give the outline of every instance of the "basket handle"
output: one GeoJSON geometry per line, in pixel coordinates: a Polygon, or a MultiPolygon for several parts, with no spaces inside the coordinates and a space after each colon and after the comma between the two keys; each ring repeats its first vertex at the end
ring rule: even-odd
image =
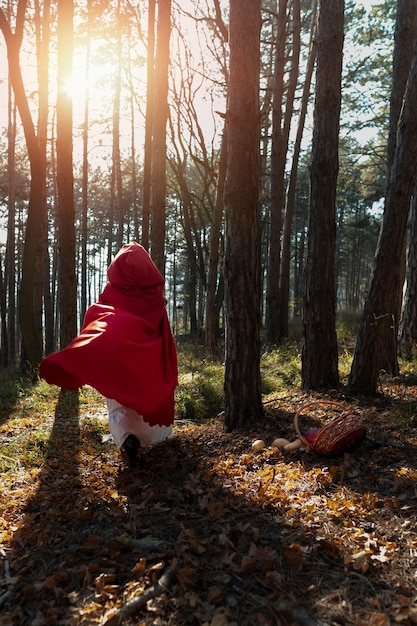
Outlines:
{"type": "Polygon", "coordinates": [[[344,411],[347,408],[338,402],[329,400],[330,401],[324,400],[319,400],[317,401],[312,401],[305,404],[297,411],[294,417],[294,425],[296,433],[298,437],[307,447],[311,447],[311,443],[302,434],[298,424],[298,420],[301,413],[303,411],[307,408],[316,405],[331,405],[336,406],[344,411]]]}

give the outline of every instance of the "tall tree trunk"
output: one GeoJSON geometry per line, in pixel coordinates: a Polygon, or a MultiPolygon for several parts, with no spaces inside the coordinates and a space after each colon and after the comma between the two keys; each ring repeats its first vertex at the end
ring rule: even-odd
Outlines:
{"type": "Polygon", "coordinates": [[[57,136],[56,140],[57,154],[58,222],[59,280],[60,347],[66,346],[77,334],[77,299],[75,261],[75,214],[73,185],[72,140],[72,99],[65,87],[72,74],[73,40],[73,0],[58,0],[58,15],[57,38],[58,64],[57,117],[57,136]]]}
{"type": "MultiPolygon", "coordinates": [[[[38,73],[39,95],[38,120],[38,137],[42,153],[46,155],[47,151],[49,103],[49,60],[50,38],[50,0],[43,1],[43,15],[40,11],[39,0],[35,0],[35,9],[36,41],[38,73]]],[[[43,299],[45,292],[49,287],[49,280],[45,286],[45,265],[48,254],[48,235],[47,222],[48,216],[46,194],[46,185],[44,185],[43,210],[44,220],[43,218],[41,235],[42,241],[41,252],[37,260],[35,283],[34,304],[35,318],[39,334],[43,335],[43,299]]]]}
{"type": "Polygon", "coordinates": [[[83,150],[82,165],[82,196],[81,219],[81,292],[80,323],[82,324],[86,310],[88,306],[87,297],[87,267],[88,263],[87,254],[88,222],[88,199],[89,195],[88,182],[88,160],[89,138],[89,118],[90,96],[89,86],[90,70],[91,44],[92,28],[92,0],[87,0],[87,33],[85,47],[85,78],[86,90],[84,96],[84,113],[82,139],[83,150]]]}
{"type": "MultiPolygon", "coordinates": [[[[390,116],[387,161],[387,171],[390,171],[394,159],[397,133],[398,122],[401,111],[407,81],[411,65],[414,47],[417,40],[417,3],[413,0],[398,0],[394,40],[393,68],[390,104],[390,116]]],[[[399,275],[395,287],[397,304],[392,319],[393,330],[387,337],[381,357],[380,368],[394,375],[399,375],[399,368],[397,356],[397,337],[402,303],[403,289],[406,267],[406,244],[404,240],[403,252],[399,269],[399,275]]]]}
{"type": "Polygon", "coordinates": [[[42,226],[44,218],[44,195],[46,159],[45,155],[42,151],[38,140],[23,83],[19,60],[19,55],[22,38],[27,0],[20,0],[18,4],[15,33],[12,32],[3,10],[0,8],[0,27],[5,38],[8,56],[9,76],[15,96],[15,100],[21,119],[24,132],[30,165],[30,188],[22,265],[22,274],[19,295],[19,319],[22,336],[22,346],[21,363],[23,371],[32,376],[36,375],[37,367],[42,357],[42,340],[35,318],[34,298],[37,260],[40,256],[42,241],[42,226]]]}
{"type": "Polygon", "coordinates": [[[124,229],[123,192],[120,143],[120,117],[121,95],[122,69],[122,13],[120,0],[117,2],[117,39],[116,46],[117,68],[115,80],[113,119],[113,148],[112,167],[114,172],[115,190],[115,202],[117,221],[116,245],[118,251],[123,245],[124,229]]]}
{"type": "Polygon", "coordinates": [[[155,69],[155,8],[156,0],[149,0],[148,5],[148,26],[147,30],[148,34],[147,49],[147,87],[146,102],[145,125],[144,157],[143,172],[143,198],[142,221],[142,234],[141,243],[146,250],[149,250],[150,222],[151,188],[152,152],[154,119],[155,69]]]}
{"type": "Polygon", "coordinates": [[[151,256],[163,276],[165,272],[165,256],[164,252],[165,244],[166,214],[166,131],[168,115],[168,81],[169,47],[171,28],[171,0],[158,0],[158,15],[155,63],[154,120],[153,131],[152,162],[152,178],[151,187],[152,191],[151,206],[151,256]]]}
{"type": "Polygon", "coordinates": [[[188,267],[186,274],[186,288],[187,300],[186,305],[188,309],[190,322],[190,333],[192,337],[196,337],[198,333],[196,305],[197,305],[197,268],[196,247],[193,242],[192,223],[191,219],[192,209],[192,205],[191,198],[186,179],[186,157],[182,162],[177,151],[177,164],[176,168],[178,181],[181,193],[181,205],[182,219],[187,252],[188,267]]]}
{"type": "Polygon", "coordinates": [[[222,280],[221,276],[219,278],[219,253],[221,228],[224,204],[224,191],[227,162],[227,125],[225,125],[221,142],[218,176],[215,205],[212,219],[209,244],[210,248],[207,277],[206,312],[206,332],[205,341],[206,351],[208,356],[216,356],[218,352],[219,318],[219,307],[215,297],[219,295],[217,282],[222,280]]]}
{"type": "Polygon", "coordinates": [[[316,99],[315,104],[311,168],[310,176],[311,180],[306,278],[303,307],[302,389],[317,389],[339,385],[336,326],[335,255],[336,233],[335,221],[336,191],[338,171],[338,152],[344,19],[344,0],[328,0],[320,3],[317,45],[316,99]]]}
{"type": "Polygon", "coordinates": [[[133,215],[133,235],[130,235],[130,228],[128,235],[128,241],[133,240],[139,242],[140,238],[139,219],[139,200],[137,176],[136,163],[136,145],[135,132],[136,118],[135,95],[132,72],[132,65],[129,50],[129,84],[130,88],[129,95],[129,100],[131,120],[131,135],[130,150],[131,172],[131,182],[130,186],[131,190],[131,203],[133,215]]]}
{"type": "MultiPolygon", "coordinates": [[[[43,2],[43,9],[42,14],[39,0],[35,0],[36,32],[38,56],[39,98],[38,135],[42,153],[47,154],[49,110],[49,77],[50,27],[51,18],[49,0],[43,2]]],[[[44,333],[44,351],[48,354],[54,350],[55,344],[53,301],[51,291],[48,230],[48,211],[46,195],[47,191],[45,186],[44,191],[43,209],[44,217],[42,228],[42,240],[41,249],[43,253],[39,256],[37,270],[38,284],[35,310],[39,331],[44,333]],[[44,329],[42,322],[44,318],[44,329]]]]}
{"type": "Polygon", "coordinates": [[[4,277],[6,272],[3,272],[3,261],[1,253],[0,255],[0,308],[1,332],[0,363],[2,367],[6,367],[9,365],[8,352],[9,348],[7,338],[7,317],[6,310],[7,312],[6,303],[6,285],[4,277]]]}
{"type": "Polygon", "coordinates": [[[284,76],[286,37],[287,13],[287,0],[278,0],[278,25],[275,46],[276,50],[275,55],[272,108],[272,135],[271,158],[271,191],[270,214],[270,236],[268,262],[266,310],[266,338],[269,343],[276,343],[279,338],[279,286],[281,247],[281,227],[284,191],[284,176],[287,147],[282,126],[282,113],[284,89],[284,76]]]}
{"type": "Polygon", "coordinates": [[[310,47],[301,101],[296,134],[293,151],[291,168],[287,191],[282,243],[280,285],[280,338],[288,337],[289,331],[289,310],[290,276],[291,238],[293,217],[294,213],[298,167],[301,149],[301,144],[303,135],[308,104],[310,95],[311,83],[314,70],[317,52],[316,38],[317,22],[317,0],[315,0],[312,16],[312,23],[310,41],[310,47]]]}
{"type": "Polygon", "coordinates": [[[406,287],[405,291],[403,311],[400,328],[399,350],[402,357],[412,359],[416,352],[417,336],[417,190],[415,185],[409,224],[408,250],[407,261],[406,287]]]}
{"type": "Polygon", "coordinates": [[[388,176],[384,215],[376,253],[373,276],[363,315],[348,383],[349,390],[355,393],[365,393],[369,395],[376,393],[382,352],[387,337],[393,334],[393,320],[398,312],[397,291],[398,274],[401,263],[411,197],[417,173],[417,130],[415,122],[417,118],[417,44],[414,49],[413,58],[398,126],[395,154],[388,176]]]}
{"type": "MultiPolygon", "coordinates": [[[[291,63],[286,94],[285,115],[281,122],[281,114],[277,114],[277,118],[273,125],[273,144],[271,160],[272,179],[271,188],[271,241],[269,257],[268,275],[269,283],[267,298],[266,332],[268,341],[274,343],[280,341],[284,336],[282,332],[283,324],[281,317],[281,293],[282,271],[286,269],[283,265],[284,241],[281,237],[282,223],[282,213],[284,205],[285,177],[285,168],[288,149],[291,121],[293,117],[294,101],[297,84],[299,65],[301,28],[300,17],[300,0],[294,0],[288,18],[291,16],[292,50],[291,63]]],[[[277,53],[275,73],[279,70],[274,81],[274,96],[273,111],[280,107],[279,100],[283,101],[284,86],[282,68],[285,62],[286,20],[286,12],[280,7],[278,18],[278,30],[277,53]],[[279,43],[282,38],[284,43],[279,43]]]]}
{"type": "Polygon", "coordinates": [[[16,249],[15,222],[16,208],[15,185],[15,157],[16,135],[16,108],[10,81],[8,83],[8,149],[7,172],[8,187],[7,214],[7,234],[5,264],[5,309],[7,312],[2,329],[2,340],[1,345],[3,346],[2,355],[3,359],[2,364],[6,367],[11,363],[16,363],[17,350],[16,333],[17,329],[16,318],[16,249]],[[6,300],[9,306],[6,309],[6,300]]]}
{"type": "Polygon", "coordinates": [[[258,169],[260,133],[259,104],[260,36],[261,12],[261,0],[230,0],[230,75],[228,89],[228,156],[225,192],[226,236],[225,255],[225,310],[226,332],[226,358],[224,387],[225,395],[225,425],[229,431],[244,426],[263,415],[260,372],[259,243],[258,169]]]}

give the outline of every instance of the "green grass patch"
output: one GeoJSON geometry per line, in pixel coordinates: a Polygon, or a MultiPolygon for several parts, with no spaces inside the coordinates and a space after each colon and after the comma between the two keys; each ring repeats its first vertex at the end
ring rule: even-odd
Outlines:
{"type": "Polygon", "coordinates": [[[202,420],[215,417],[222,410],[223,404],[223,391],[224,369],[223,364],[219,362],[200,360],[197,365],[197,361],[188,361],[186,353],[179,353],[179,384],[176,391],[176,414],[178,419],[187,420],[202,420]]]}
{"type": "Polygon", "coordinates": [[[301,383],[301,357],[299,344],[295,342],[286,342],[277,348],[264,352],[261,359],[262,392],[264,396],[268,397],[281,393],[289,388],[298,387],[301,383]]]}
{"type": "MultiPolygon", "coordinates": [[[[62,392],[58,387],[49,385],[43,379],[34,384],[9,371],[3,371],[0,375],[0,471],[15,464],[41,464],[47,455],[60,455],[60,429],[74,428],[74,447],[89,445],[99,449],[103,435],[108,434],[106,401],[98,392],[89,387],[83,387],[77,392],[62,392]],[[53,441],[51,436],[53,427],[53,441]]],[[[205,358],[204,346],[182,339],[177,344],[179,370],[179,384],[176,390],[176,416],[178,420],[201,421],[214,419],[224,408],[224,358],[212,359],[205,358]]],[[[301,385],[301,341],[289,340],[274,348],[265,349],[261,357],[262,400],[266,401],[290,391],[299,390],[301,385]]],[[[352,363],[356,334],[360,320],[357,314],[338,314],[337,329],[339,344],[339,372],[341,383],[346,385],[352,363]]],[[[400,362],[403,382],[407,385],[417,385],[417,359],[412,362],[400,362]]],[[[409,409],[404,416],[404,424],[414,424],[414,404],[410,404],[409,409]]]]}

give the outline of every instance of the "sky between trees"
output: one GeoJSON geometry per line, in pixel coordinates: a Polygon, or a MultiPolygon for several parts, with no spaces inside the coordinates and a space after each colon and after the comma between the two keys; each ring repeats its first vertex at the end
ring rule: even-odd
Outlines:
{"type": "MultiPolygon", "coordinates": [[[[93,127],[90,131],[91,144],[89,156],[93,165],[102,166],[110,159],[112,147],[109,131],[103,131],[103,124],[110,114],[109,104],[113,96],[113,78],[115,70],[115,59],[111,55],[104,37],[92,38],[92,47],[89,78],[87,85],[85,70],[85,49],[75,42],[73,77],[67,87],[73,98],[74,122],[74,160],[76,165],[81,157],[81,129],[85,98],[88,89],[91,119],[101,121],[95,133],[93,127]]],[[[198,57],[206,57],[206,64],[211,54],[209,48],[210,40],[205,40],[197,34],[195,22],[192,17],[196,12],[196,3],[192,0],[186,0],[179,3],[181,10],[173,3],[174,27],[171,37],[171,57],[182,55],[182,63],[187,63],[178,34],[178,21],[181,33],[190,45],[191,52],[195,57],[192,61],[198,70],[198,57]]],[[[225,93],[220,90],[206,90],[211,78],[202,78],[196,94],[196,102],[197,112],[208,142],[218,139],[222,126],[213,114],[214,110],[225,110],[225,93]]],[[[138,37],[132,42],[138,62],[133,59],[131,64],[135,64],[133,72],[137,80],[137,95],[138,114],[135,122],[136,144],[139,148],[144,142],[144,102],[146,91],[146,46],[138,37]]],[[[0,37],[0,127],[4,133],[7,126],[7,54],[4,39],[0,37]]],[[[32,42],[25,41],[22,48],[21,64],[28,94],[37,87],[36,69],[32,42]]],[[[346,60],[366,54],[366,50],[356,44],[352,47],[347,40],[344,54],[346,60]]],[[[130,121],[126,115],[124,121],[122,115],[121,137],[125,136],[124,146],[127,150],[130,140],[130,121]]],[[[355,0],[354,5],[364,7],[368,13],[373,5],[381,4],[372,0],[355,0]]],[[[357,137],[361,144],[374,134],[375,129],[369,128],[358,133],[357,137]]],[[[51,78],[51,94],[54,89],[54,73],[52,69],[51,78]]],[[[342,120],[344,115],[348,117],[353,113],[342,108],[342,120]]],[[[307,128],[305,143],[312,138],[307,128]]],[[[222,0],[221,4],[227,7],[227,0],[222,0]]],[[[146,16],[145,11],[141,19],[145,20],[146,16]]],[[[142,28],[147,29],[144,22],[142,28]]]]}

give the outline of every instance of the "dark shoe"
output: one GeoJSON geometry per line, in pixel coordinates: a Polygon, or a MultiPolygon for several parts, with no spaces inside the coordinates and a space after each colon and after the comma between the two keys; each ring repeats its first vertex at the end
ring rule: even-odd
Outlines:
{"type": "Polygon", "coordinates": [[[128,462],[129,468],[139,464],[140,460],[139,457],[140,443],[138,439],[133,435],[129,435],[124,442],[121,449],[128,462]]]}

